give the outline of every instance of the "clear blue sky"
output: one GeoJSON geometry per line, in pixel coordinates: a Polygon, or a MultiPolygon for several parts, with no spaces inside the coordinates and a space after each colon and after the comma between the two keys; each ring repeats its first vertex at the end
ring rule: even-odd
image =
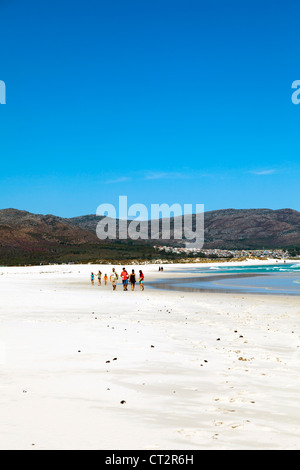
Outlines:
{"type": "Polygon", "coordinates": [[[0,0],[0,79],[7,84],[7,105],[0,105],[0,208],[12,207],[38,213],[51,213],[65,217],[94,213],[100,203],[117,204],[119,195],[127,195],[129,204],[176,203],[205,204],[205,210],[229,208],[292,208],[300,211],[300,107],[291,103],[291,82],[300,79],[299,46],[300,42],[299,1],[237,0],[230,1],[212,0],[72,0],[0,0]]]}

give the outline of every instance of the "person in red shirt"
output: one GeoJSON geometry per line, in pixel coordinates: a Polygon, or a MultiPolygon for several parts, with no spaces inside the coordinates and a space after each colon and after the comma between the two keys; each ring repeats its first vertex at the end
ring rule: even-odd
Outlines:
{"type": "Polygon", "coordinates": [[[125,268],[124,267],[122,273],[121,271],[121,275],[123,286],[123,290],[126,291],[127,291],[128,281],[128,274],[125,268]]]}
{"type": "Polygon", "coordinates": [[[140,288],[143,292],[144,288],[144,275],[142,271],[143,270],[139,270],[139,278],[140,288]]]}

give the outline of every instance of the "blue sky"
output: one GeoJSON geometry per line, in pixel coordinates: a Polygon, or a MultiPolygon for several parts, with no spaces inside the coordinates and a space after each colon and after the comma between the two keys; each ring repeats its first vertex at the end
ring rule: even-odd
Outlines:
{"type": "Polygon", "coordinates": [[[300,41],[299,17],[300,5],[297,1],[145,0],[98,0],[72,1],[0,0],[0,79],[6,83],[7,105],[0,105],[0,208],[12,207],[38,213],[50,213],[64,217],[95,213],[98,205],[105,203],[117,204],[119,195],[127,195],[129,204],[142,203],[148,205],[157,203],[204,204],[206,210],[233,208],[292,208],[300,211],[299,181],[300,173],[300,107],[291,103],[292,81],[300,79],[299,45],[300,41]]]}

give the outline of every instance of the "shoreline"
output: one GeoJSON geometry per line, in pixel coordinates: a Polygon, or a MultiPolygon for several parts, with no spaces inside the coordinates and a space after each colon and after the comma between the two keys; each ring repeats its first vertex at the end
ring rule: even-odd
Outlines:
{"type": "MultiPolygon", "coordinates": [[[[279,296],[299,296],[300,292],[273,292],[271,288],[267,287],[255,287],[252,293],[250,288],[246,286],[241,287],[233,285],[227,288],[220,288],[212,286],[206,287],[199,287],[201,286],[192,287],[193,282],[199,284],[208,282],[213,283],[219,281],[238,279],[261,277],[265,277],[265,274],[250,273],[238,274],[223,274],[225,273],[217,275],[213,274],[209,275],[200,275],[197,277],[159,280],[155,282],[148,283],[149,286],[154,289],[159,289],[176,291],[180,292],[219,293],[243,295],[256,295],[279,296]],[[184,286],[184,284],[192,284],[189,286],[184,286]]],[[[272,274],[268,275],[272,277],[272,274]]]]}

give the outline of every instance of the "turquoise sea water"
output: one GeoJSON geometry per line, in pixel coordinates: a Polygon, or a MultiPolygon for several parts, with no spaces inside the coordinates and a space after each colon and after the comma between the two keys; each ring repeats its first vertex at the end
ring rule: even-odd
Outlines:
{"type": "Polygon", "coordinates": [[[300,261],[298,262],[289,263],[283,264],[261,265],[242,265],[238,266],[234,265],[230,266],[219,266],[197,267],[191,269],[187,272],[194,273],[229,273],[247,273],[251,274],[278,273],[299,273],[300,276],[300,261]]]}
{"type": "Polygon", "coordinates": [[[195,274],[195,277],[184,278],[184,271],[172,271],[182,273],[182,279],[162,279],[156,287],[160,287],[185,291],[209,291],[264,294],[300,295],[300,263],[293,263],[266,265],[215,266],[199,267],[192,268],[185,272],[195,274]]]}

